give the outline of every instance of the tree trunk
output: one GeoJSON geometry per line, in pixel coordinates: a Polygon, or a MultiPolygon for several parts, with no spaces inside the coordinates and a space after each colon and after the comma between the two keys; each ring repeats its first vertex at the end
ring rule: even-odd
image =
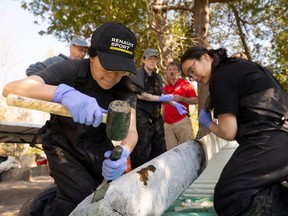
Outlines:
{"type": "Polygon", "coordinates": [[[160,58],[161,62],[160,63],[160,70],[165,71],[166,68],[168,63],[169,62],[173,60],[173,53],[171,52],[172,48],[172,38],[169,34],[169,29],[166,22],[167,16],[167,1],[165,0],[156,0],[156,2],[151,5],[150,10],[151,10],[153,14],[153,18],[152,27],[153,28],[158,42],[158,47],[160,51],[161,49],[160,58]]]}
{"type": "MultiPolygon", "coordinates": [[[[194,11],[195,33],[196,35],[197,45],[207,48],[209,43],[208,31],[209,23],[209,0],[196,0],[195,2],[194,11]]],[[[199,110],[204,107],[205,102],[209,93],[208,85],[198,83],[198,110],[199,110]]],[[[203,136],[209,133],[209,132],[206,128],[199,126],[199,130],[197,134],[198,138],[203,136]]]]}

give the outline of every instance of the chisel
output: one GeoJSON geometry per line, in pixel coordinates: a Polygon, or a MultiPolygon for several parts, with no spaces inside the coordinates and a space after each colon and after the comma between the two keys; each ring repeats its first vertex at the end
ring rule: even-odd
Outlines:
{"type": "MultiPolygon", "coordinates": [[[[102,199],[105,195],[107,190],[108,190],[109,186],[109,183],[112,181],[107,180],[104,178],[103,182],[99,185],[95,191],[92,200],[91,204],[92,203],[96,202],[102,199]]],[[[123,148],[119,145],[118,145],[116,146],[115,146],[110,157],[111,160],[114,161],[115,161],[121,158],[122,152],[123,152],[123,148]]]]}

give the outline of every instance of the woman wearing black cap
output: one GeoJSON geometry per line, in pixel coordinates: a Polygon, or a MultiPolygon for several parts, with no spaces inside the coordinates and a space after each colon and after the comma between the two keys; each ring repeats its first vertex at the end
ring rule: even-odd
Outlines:
{"type": "MultiPolygon", "coordinates": [[[[62,216],[69,215],[74,208],[85,198],[93,192],[102,181],[103,177],[108,180],[115,179],[122,175],[126,169],[127,159],[136,144],[138,136],[136,126],[135,108],[136,104],[136,93],[139,93],[126,75],[130,73],[136,74],[136,69],[134,63],[134,51],[136,47],[136,39],[134,33],[126,27],[116,22],[110,22],[102,25],[93,33],[88,53],[91,58],[82,60],[69,60],[57,63],[47,68],[38,74],[21,80],[10,82],[4,88],[3,93],[4,97],[11,93],[27,97],[60,103],[67,107],[73,118],[62,117],[57,115],[52,116],[42,135],[42,145],[47,157],[51,174],[57,186],[57,194],[53,204],[53,211],[50,215],[58,215],[62,216]],[[106,134],[106,125],[101,123],[102,119],[102,113],[106,113],[110,102],[116,100],[125,100],[131,105],[131,119],[127,137],[121,143],[123,150],[121,159],[114,161],[108,159],[114,146],[106,134]]],[[[35,215],[40,212],[35,211],[35,215]]]]}
{"type": "Polygon", "coordinates": [[[268,70],[253,62],[237,58],[228,58],[225,49],[210,50],[200,47],[194,47],[187,50],[181,58],[182,69],[185,74],[190,76],[197,82],[208,84],[214,110],[214,116],[218,119],[218,123],[213,122],[209,111],[201,110],[199,116],[199,123],[207,128],[216,135],[227,140],[235,140],[240,144],[224,168],[215,189],[214,206],[219,216],[257,216],[270,215],[281,216],[288,215],[288,203],[283,192],[283,181],[287,179],[288,173],[288,121],[288,95],[268,70]]]}

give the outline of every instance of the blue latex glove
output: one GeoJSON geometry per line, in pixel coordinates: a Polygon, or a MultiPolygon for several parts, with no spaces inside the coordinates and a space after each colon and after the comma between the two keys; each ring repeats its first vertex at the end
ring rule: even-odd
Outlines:
{"type": "Polygon", "coordinates": [[[212,119],[210,111],[207,111],[203,109],[201,109],[198,119],[199,123],[206,128],[209,129],[209,125],[212,123],[212,119]]]}
{"type": "Polygon", "coordinates": [[[127,167],[127,160],[129,156],[129,154],[128,150],[124,147],[122,145],[123,151],[120,159],[116,161],[113,161],[109,159],[111,155],[112,151],[111,150],[107,151],[106,151],[104,155],[106,159],[104,161],[102,167],[102,173],[103,177],[107,180],[113,180],[119,177],[126,171],[127,167]]]}
{"type": "Polygon", "coordinates": [[[167,95],[163,95],[159,96],[159,102],[168,102],[174,99],[174,96],[171,94],[165,94],[167,95]]]}
{"type": "Polygon", "coordinates": [[[180,115],[186,115],[188,113],[187,109],[184,105],[177,102],[173,103],[173,105],[177,110],[180,115]]]}
{"type": "Polygon", "coordinates": [[[102,120],[102,113],[107,113],[107,110],[102,109],[98,104],[95,98],[86,95],[65,84],[60,84],[55,90],[52,100],[54,102],[63,104],[65,106],[72,116],[74,121],[83,124],[90,125],[94,125],[92,126],[97,127],[101,124],[102,120]]]}

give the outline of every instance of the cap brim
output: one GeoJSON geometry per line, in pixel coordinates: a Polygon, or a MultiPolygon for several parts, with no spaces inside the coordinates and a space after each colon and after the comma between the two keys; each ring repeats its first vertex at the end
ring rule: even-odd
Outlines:
{"type": "Polygon", "coordinates": [[[137,70],[134,61],[134,59],[126,58],[128,57],[118,56],[101,52],[97,51],[97,54],[100,62],[103,68],[107,70],[114,71],[126,71],[132,73],[136,75],[137,74],[137,70]]]}
{"type": "Polygon", "coordinates": [[[89,48],[88,47],[87,45],[79,44],[75,44],[77,43],[73,44],[74,45],[81,47],[89,48]]]}
{"type": "Polygon", "coordinates": [[[147,54],[143,56],[147,57],[151,57],[154,56],[158,58],[159,58],[157,54],[147,54]]]}

